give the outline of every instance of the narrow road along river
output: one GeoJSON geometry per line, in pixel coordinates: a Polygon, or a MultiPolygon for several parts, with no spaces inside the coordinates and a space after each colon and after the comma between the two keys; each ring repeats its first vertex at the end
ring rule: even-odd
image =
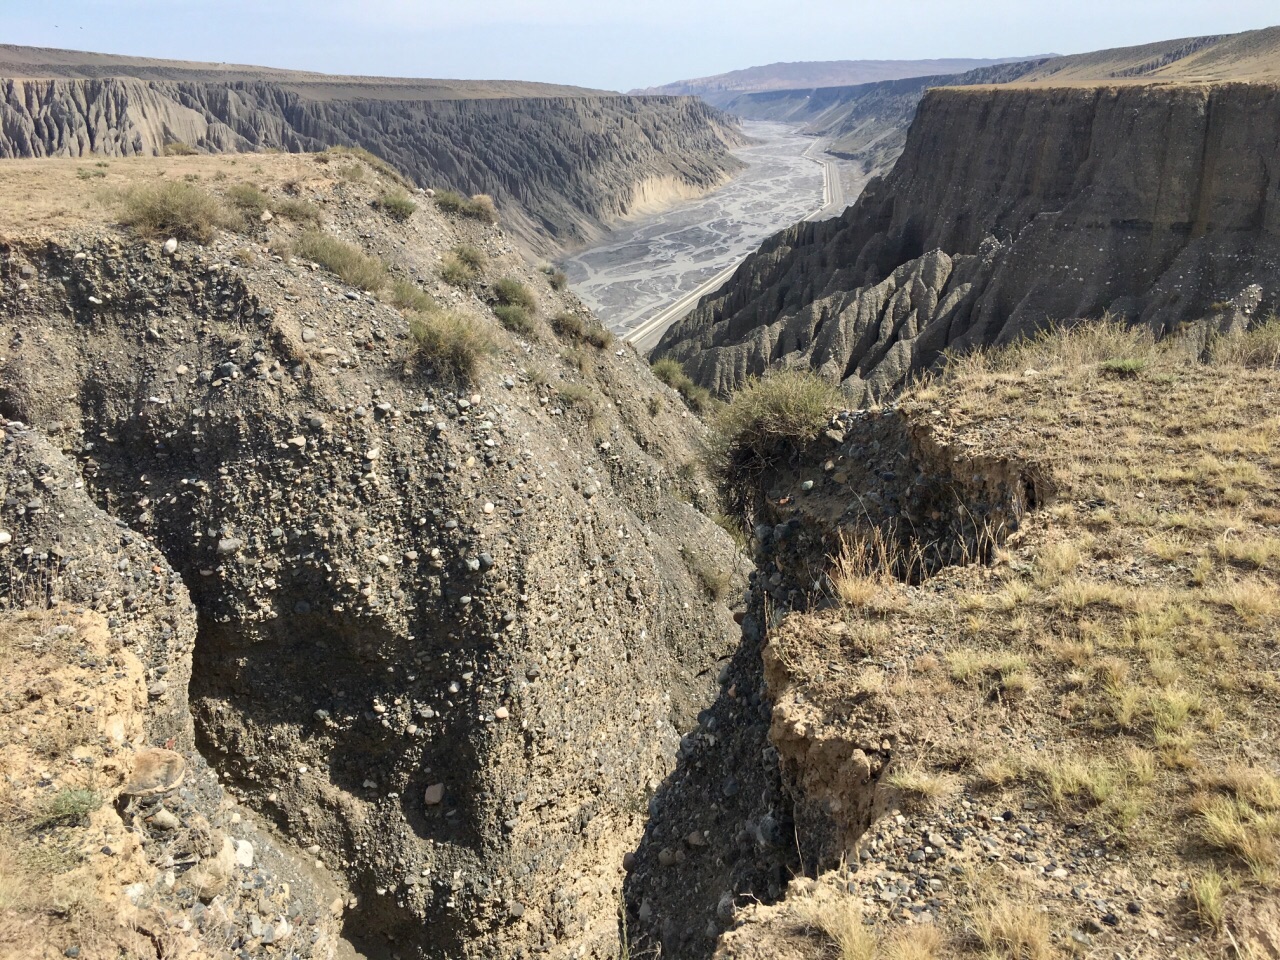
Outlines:
{"type": "Polygon", "coordinates": [[[823,203],[824,173],[822,164],[803,155],[814,143],[813,137],[799,136],[792,125],[744,121],[743,132],[760,142],[734,152],[750,166],[730,183],[700,199],[659,214],[621,224],[605,244],[578,253],[563,264],[573,289],[605,323],[621,335],[750,254],[766,237],[813,214],[823,203]]]}

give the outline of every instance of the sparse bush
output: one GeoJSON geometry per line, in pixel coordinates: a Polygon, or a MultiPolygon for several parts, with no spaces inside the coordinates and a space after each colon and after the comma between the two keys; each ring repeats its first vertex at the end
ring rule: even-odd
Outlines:
{"type": "Polygon", "coordinates": [[[390,301],[399,309],[417,312],[426,312],[435,310],[439,307],[434,298],[424,291],[416,284],[410,281],[402,279],[397,279],[391,284],[390,301]]]}
{"type": "Polygon", "coordinates": [[[442,190],[437,192],[434,199],[438,208],[443,212],[479,220],[489,223],[496,223],[498,219],[495,204],[490,196],[479,194],[469,199],[454,191],[442,190]]]}
{"type": "Polygon", "coordinates": [[[730,574],[722,569],[704,554],[687,549],[683,554],[687,567],[709,597],[716,601],[721,600],[729,587],[731,579],[730,574]]]}
{"type": "Polygon", "coordinates": [[[568,276],[562,271],[555,271],[549,274],[548,282],[552,289],[556,291],[562,291],[568,286],[568,276]]]}
{"type": "Polygon", "coordinates": [[[662,358],[654,363],[651,369],[657,378],[680,393],[687,406],[697,413],[706,413],[710,411],[712,404],[710,392],[696,384],[684,371],[681,365],[672,358],[662,358]]]}
{"type": "Polygon", "coordinates": [[[106,177],[106,171],[102,169],[88,168],[79,168],[77,171],[77,178],[84,180],[97,179],[106,177]]]}
{"type": "Polygon", "coordinates": [[[587,327],[586,323],[579,315],[569,312],[564,312],[559,314],[551,320],[552,329],[559,335],[574,340],[582,340],[586,337],[587,327]]]}
{"type": "Polygon", "coordinates": [[[478,272],[482,272],[487,265],[487,259],[484,253],[477,248],[467,244],[462,244],[453,248],[453,254],[464,264],[478,272]]]}
{"type": "Polygon", "coordinates": [[[390,190],[383,193],[378,202],[378,207],[394,220],[402,222],[407,221],[417,209],[417,205],[404,190],[390,190]]]}
{"type": "Polygon", "coordinates": [[[189,156],[194,155],[198,152],[187,143],[180,141],[170,141],[164,145],[163,152],[165,156],[189,156]]]}
{"type": "Polygon", "coordinates": [[[83,788],[63,788],[47,801],[40,810],[35,825],[39,828],[62,825],[77,826],[83,823],[91,813],[102,805],[103,799],[97,792],[83,788]]]}
{"type": "Polygon", "coordinates": [[[444,281],[452,286],[463,287],[473,283],[478,277],[477,271],[463,262],[454,254],[447,254],[443,260],[440,272],[441,277],[444,281]]]}
{"type": "Polygon", "coordinates": [[[381,288],[386,281],[386,269],[380,261],[364,253],[360,248],[317,230],[309,230],[298,239],[294,248],[295,255],[314,262],[331,271],[348,284],[371,291],[381,288]]]}
{"type": "MultiPolygon", "coordinates": [[[[342,157],[350,157],[363,162],[372,168],[379,174],[407,189],[413,189],[413,183],[392,164],[362,147],[334,146],[316,157],[318,162],[328,163],[331,158],[342,157]]],[[[343,173],[354,170],[359,171],[358,175],[349,176],[349,179],[363,179],[363,172],[358,166],[344,168],[338,172],[343,173]]]]}
{"type": "Polygon", "coordinates": [[[499,304],[494,306],[493,311],[504,327],[513,332],[527,337],[533,335],[536,330],[536,325],[530,312],[522,306],[515,304],[499,304]]]}
{"type": "Polygon", "coordinates": [[[410,331],[414,344],[415,359],[434,368],[440,379],[453,384],[463,384],[474,380],[483,358],[497,352],[497,345],[491,334],[482,326],[461,315],[448,311],[420,313],[410,319],[410,331]]]}
{"type": "Polygon", "coordinates": [[[216,198],[201,188],[184,182],[160,182],[130,189],[121,196],[121,222],[140,236],[160,239],[169,237],[201,243],[208,243],[216,236],[217,228],[228,223],[228,213],[216,198]]]}
{"type": "Polygon", "coordinates": [[[587,343],[599,349],[606,349],[614,343],[613,333],[602,326],[591,323],[577,314],[569,312],[562,312],[551,321],[553,328],[557,334],[568,339],[587,343]]]}
{"type": "Polygon", "coordinates": [[[594,410],[595,403],[593,391],[586,384],[570,383],[559,387],[557,391],[563,403],[567,406],[587,408],[589,410],[594,410]]]}
{"type": "Polygon", "coordinates": [[[227,188],[225,194],[229,203],[247,219],[257,219],[270,208],[270,199],[266,194],[254,185],[247,183],[237,183],[227,188]]]}
{"type": "Polygon", "coordinates": [[[759,380],[751,380],[713,418],[711,465],[721,484],[734,514],[749,518],[751,499],[755,496],[756,481],[786,446],[804,446],[816,438],[840,403],[841,395],[835,386],[808,371],[787,370],[759,380]]]}
{"type": "Polygon", "coordinates": [[[536,310],[537,302],[532,292],[523,284],[513,278],[504,278],[494,283],[492,291],[495,298],[499,303],[505,305],[518,306],[531,313],[536,310]]]}
{"type": "Polygon", "coordinates": [[[497,209],[492,197],[486,194],[476,194],[470,200],[464,212],[466,216],[491,224],[496,224],[499,219],[497,209]]]}
{"type": "Polygon", "coordinates": [[[276,202],[271,209],[276,215],[304,225],[317,226],[321,220],[321,210],[317,205],[306,200],[295,198],[286,198],[276,202]]]}
{"type": "Polygon", "coordinates": [[[441,278],[452,286],[463,287],[475,282],[480,276],[488,261],[483,253],[474,247],[465,244],[457,246],[444,257],[441,268],[441,278]]]}

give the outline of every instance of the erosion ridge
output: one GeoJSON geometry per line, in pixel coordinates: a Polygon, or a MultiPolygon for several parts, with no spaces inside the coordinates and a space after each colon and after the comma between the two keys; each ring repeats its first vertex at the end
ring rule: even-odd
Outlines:
{"type": "MultiPolygon", "coordinates": [[[[179,695],[188,668],[197,743],[234,798],[255,811],[284,847],[344,887],[344,932],[367,956],[614,956],[622,852],[639,834],[647,797],[667,775],[680,734],[691,726],[738,634],[721,597],[741,562],[728,536],[702,513],[698,424],[630,349],[557,337],[547,319],[568,311],[584,330],[596,323],[571,294],[555,291],[496,228],[440,215],[426,197],[403,225],[378,208],[378,171],[354,179],[308,156],[266,156],[250,171],[233,157],[110,160],[103,178],[78,178],[76,161],[25,161],[0,173],[7,214],[0,277],[4,309],[0,410],[58,448],[59,487],[90,495],[115,534],[154,552],[146,568],[175,572],[175,600],[185,606],[183,645],[148,660],[148,681],[169,670],[174,688],[161,702],[190,731],[179,695]],[[268,197],[314,203],[327,233],[356,242],[409,282],[494,338],[498,351],[467,390],[448,390],[413,353],[408,316],[288,253],[302,229],[282,215],[173,254],[105,227],[93,199],[105,185],[171,178],[227,191],[247,175],[268,197]],[[516,277],[532,291],[538,315],[522,335],[503,331],[490,308],[494,283],[516,277]],[[21,203],[42,176],[76,214],[34,231],[21,203]],[[481,279],[457,289],[440,282],[441,258],[465,242],[487,263],[481,279]]],[[[6,502],[7,554],[48,553],[26,493],[6,502]]],[[[244,916],[230,917],[231,942],[269,955],[277,949],[244,916]]],[[[136,587],[102,602],[140,603],[136,587]]],[[[188,737],[174,743],[197,765],[188,737]]]]}
{"type": "Polygon", "coordinates": [[[893,173],[869,185],[862,197],[837,220],[796,226],[768,240],[725,286],[667,332],[654,355],[674,357],[702,385],[724,395],[775,365],[806,365],[858,394],[891,391],[950,351],[1006,342],[1060,320],[1110,314],[1166,332],[1188,323],[1239,324],[1276,306],[1272,278],[1280,255],[1269,175],[1258,158],[1280,134],[1280,88],[1270,84],[935,88],[927,93],[893,173]]]}
{"type": "Polygon", "coordinates": [[[635,208],[647,185],[672,180],[685,192],[707,192],[741,168],[728,149],[743,142],[733,121],[697,99],[676,97],[634,97],[548,85],[358,78],[103,57],[64,51],[43,52],[12,48],[0,57],[0,115],[0,157],[160,155],[172,141],[206,152],[319,151],[331,146],[364,146],[419,183],[494,196],[510,229],[528,249],[545,254],[585,244],[635,208]]]}

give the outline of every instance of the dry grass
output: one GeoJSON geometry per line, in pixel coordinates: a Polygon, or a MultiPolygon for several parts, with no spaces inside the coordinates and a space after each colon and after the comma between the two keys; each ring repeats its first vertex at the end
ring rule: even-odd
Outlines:
{"type": "Polygon", "coordinates": [[[141,237],[156,239],[172,238],[200,243],[210,243],[220,229],[237,222],[215,196],[202,188],[187,182],[161,182],[133,187],[119,193],[118,202],[120,222],[141,237]]]}
{"type": "Polygon", "coordinates": [[[432,369],[440,379],[449,384],[464,384],[474,381],[485,358],[496,353],[499,347],[492,335],[478,322],[456,313],[444,311],[415,314],[410,320],[410,331],[414,346],[414,359],[418,364],[432,369]]]}
{"type": "Polygon", "coordinates": [[[295,242],[294,251],[299,258],[313,261],[336,275],[345,283],[369,291],[375,291],[383,287],[387,281],[387,270],[381,261],[365,253],[359,247],[317,230],[308,230],[295,242]]]}
{"type": "Polygon", "coordinates": [[[417,209],[417,205],[403,189],[392,189],[384,192],[377,201],[377,206],[391,218],[399,222],[407,222],[417,209]]]}
{"type": "Polygon", "coordinates": [[[1051,926],[1049,916],[1037,905],[997,896],[983,904],[971,915],[970,922],[975,938],[991,957],[1012,960],[1050,960],[1057,955],[1051,939],[1051,926]]]}
{"type": "Polygon", "coordinates": [[[949,798],[960,791],[962,784],[959,777],[951,773],[927,770],[922,764],[916,764],[904,769],[896,769],[886,776],[884,782],[889,786],[912,798],[930,801],[937,801],[949,798]]]}
{"type": "Polygon", "coordinates": [[[659,380],[677,391],[690,409],[697,413],[708,413],[713,407],[710,391],[697,385],[684,371],[681,365],[672,358],[662,358],[651,365],[652,372],[659,380]]]}

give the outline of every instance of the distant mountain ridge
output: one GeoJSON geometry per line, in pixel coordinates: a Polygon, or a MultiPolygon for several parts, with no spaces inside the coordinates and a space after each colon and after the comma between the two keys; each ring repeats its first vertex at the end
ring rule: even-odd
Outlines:
{"type": "Polygon", "coordinates": [[[1009,63],[1047,59],[1055,54],[990,59],[960,58],[908,60],[863,60],[782,62],[742,69],[708,77],[679,81],[664,85],[631,91],[632,95],[696,95],[720,107],[743,93],[810,88],[842,87],[921,77],[966,73],[980,68],[1009,63]]]}

